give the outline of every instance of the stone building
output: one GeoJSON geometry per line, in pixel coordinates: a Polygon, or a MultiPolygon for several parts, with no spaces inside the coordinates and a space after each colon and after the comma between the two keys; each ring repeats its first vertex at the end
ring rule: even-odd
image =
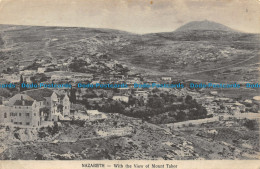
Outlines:
{"type": "Polygon", "coordinates": [[[8,102],[1,106],[0,111],[0,123],[7,125],[17,125],[34,127],[38,127],[42,125],[46,121],[57,121],[60,119],[70,115],[70,104],[69,97],[65,94],[61,95],[52,90],[48,89],[34,89],[32,90],[28,90],[20,93],[10,98],[8,102]]]}

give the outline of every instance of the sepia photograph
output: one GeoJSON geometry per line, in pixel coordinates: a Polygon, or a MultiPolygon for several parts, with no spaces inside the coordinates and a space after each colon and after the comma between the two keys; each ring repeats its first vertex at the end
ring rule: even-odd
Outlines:
{"type": "Polygon", "coordinates": [[[36,167],[61,168],[177,168],[229,168],[240,167],[251,169],[260,167],[260,140],[259,136],[260,106],[260,0],[83,0],[0,0],[0,165],[0,169],[36,167]],[[59,167],[50,164],[62,164],[59,167]],[[214,167],[212,162],[219,162],[214,167]]]}

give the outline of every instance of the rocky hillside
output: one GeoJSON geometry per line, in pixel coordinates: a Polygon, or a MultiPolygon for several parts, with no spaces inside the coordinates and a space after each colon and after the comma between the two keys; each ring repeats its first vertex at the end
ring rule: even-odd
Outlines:
{"type": "MultiPolygon", "coordinates": [[[[2,69],[16,65],[25,65],[36,58],[53,60],[53,58],[59,59],[63,58],[84,56],[95,57],[101,54],[105,54],[111,58],[122,62],[137,70],[144,70],[149,73],[156,74],[186,75],[190,73],[219,69],[226,71],[238,66],[242,66],[242,69],[252,69],[252,64],[259,63],[259,35],[255,34],[243,33],[235,31],[223,25],[214,22],[206,21],[191,22],[181,27],[174,32],[158,33],[140,35],[116,30],[68,27],[50,27],[28,26],[22,26],[0,25],[0,62],[3,66],[2,69]]],[[[209,75],[205,74],[208,78],[213,77],[214,73],[209,75]]],[[[236,80],[245,80],[240,75],[236,80]]],[[[257,67],[253,66],[253,69],[257,67]]]]}

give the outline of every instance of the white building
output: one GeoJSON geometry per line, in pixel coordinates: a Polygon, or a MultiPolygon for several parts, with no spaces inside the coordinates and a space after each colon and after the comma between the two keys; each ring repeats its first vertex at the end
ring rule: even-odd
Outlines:
{"type": "Polygon", "coordinates": [[[42,125],[44,121],[58,121],[60,116],[64,117],[70,115],[70,103],[69,99],[67,95],[59,95],[55,92],[49,89],[34,89],[32,90],[24,91],[10,98],[8,102],[0,108],[0,123],[7,125],[15,125],[33,127],[38,127],[42,125]]]}
{"type": "Polygon", "coordinates": [[[2,76],[4,77],[2,78],[11,83],[16,83],[20,82],[20,75],[18,74],[3,74],[2,76]]]}
{"type": "Polygon", "coordinates": [[[46,70],[46,68],[44,67],[39,67],[37,71],[39,73],[44,73],[46,70]]]}
{"type": "Polygon", "coordinates": [[[126,103],[130,102],[129,101],[129,96],[117,95],[116,95],[112,97],[112,99],[118,101],[122,101],[126,103]]]}
{"type": "Polygon", "coordinates": [[[169,81],[173,79],[170,77],[162,77],[161,79],[165,81],[169,81]]]}
{"type": "Polygon", "coordinates": [[[97,110],[87,110],[87,115],[89,116],[89,120],[92,121],[99,120],[107,118],[106,114],[102,113],[104,112],[100,112],[97,110]]]}

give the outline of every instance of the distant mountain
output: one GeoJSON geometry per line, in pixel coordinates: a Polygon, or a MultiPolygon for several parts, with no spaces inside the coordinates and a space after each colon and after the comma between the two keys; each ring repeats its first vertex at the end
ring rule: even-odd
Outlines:
{"type": "MultiPolygon", "coordinates": [[[[106,29],[67,27],[20,26],[18,25],[0,25],[0,60],[1,66],[0,71],[11,67],[22,66],[29,66],[35,59],[53,62],[53,59],[59,60],[68,58],[87,57],[98,61],[99,56],[105,55],[127,65],[137,71],[149,73],[153,75],[162,74],[176,75],[188,73],[197,72],[224,67],[228,68],[231,65],[240,62],[250,67],[250,64],[259,62],[259,54],[260,48],[259,43],[260,35],[235,31],[223,25],[214,22],[206,21],[200,21],[198,22],[191,22],[181,27],[176,31],[140,35],[116,30],[106,29]]],[[[210,74],[205,74],[204,79],[215,78],[210,74]]],[[[240,73],[244,71],[238,72],[237,80],[241,80],[240,73]]],[[[202,78],[200,73],[197,78],[202,78]]],[[[249,71],[251,80],[252,73],[249,71]]],[[[258,72],[255,72],[258,78],[258,72]]]]}
{"type": "Polygon", "coordinates": [[[178,31],[183,31],[200,30],[207,30],[224,31],[232,31],[232,32],[236,31],[226,26],[212,21],[205,20],[203,21],[193,21],[186,24],[182,26],[175,30],[178,31]]]}
{"type": "Polygon", "coordinates": [[[236,41],[253,40],[250,38],[255,37],[255,34],[246,33],[238,31],[235,30],[219,23],[218,23],[211,21],[206,20],[202,21],[193,21],[186,24],[171,32],[153,33],[145,35],[146,39],[154,39],[163,38],[172,41],[236,41]]]}

